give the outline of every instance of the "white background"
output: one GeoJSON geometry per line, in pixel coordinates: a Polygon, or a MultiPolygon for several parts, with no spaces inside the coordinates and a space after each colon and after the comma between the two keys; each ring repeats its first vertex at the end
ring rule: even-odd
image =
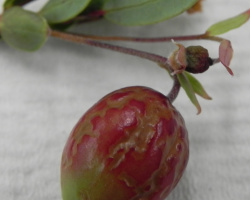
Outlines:
{"type": "MultiPolygon", "coordinates": [[[[154,63],[138,58],[92,47],[69,43],[49,38],[45,45],[38,52],[31,53],[23,52],[9,47],[1,41],[0,46],[0,198],[7,200],[60,200],[60,163],[61,153],[67,138],[72,128],[85,111],[104,95],[116,89],[127,86],[140,85],[148,86],[166,94],[172,85],[169,75],[154,63]]],[[[250,199],[250,109],[250,21],[246,25],[221,36],[231,40],[235,51],[231,66],[235,74],[232,78],[221,64],[217,64],[204,74],[195,76],[201,81],[213,100],[209,101],[199,98],[202,108],[202,113],[197,116],[196,110],[182,91],[174,104],[184,117],[189,131],[190,145],[190,159],[186,172],[177,187],[169,196],[167,200],[245,200],[250,199]]],[[[146,37],[155,36],[189,35],[202,33],[211,25],[216,22],[236,15],[250,8],[250,0],[204,0],[203,5],[203,12],[189,16],[185,13],[171,20],[147,27],[122,27],[116,26],[106,21],[91,23],[74,30],[86,33],[109,35],[140,36],[146,37]]],[[[119,43],[125,46],[144,50],[166,56],[176,47],[171,43],[149,44],[119,43]]],[[[182,43],[186,45],[202,45],[208,49],[212,57],[217,57],[218,51],[218,43],[206,41],[191,41],[182,43]]],[[[39,0],[37,4],[28,8],[37,10],[43,1],[39,0]]]]}

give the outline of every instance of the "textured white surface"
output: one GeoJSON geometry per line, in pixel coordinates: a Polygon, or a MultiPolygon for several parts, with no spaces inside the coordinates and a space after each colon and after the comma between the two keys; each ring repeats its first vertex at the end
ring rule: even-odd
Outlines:
{"type": "MultiPolygon", "coordinates": [[[[166,72],[150,62],[138,58],[100,49],[68,43],[54,39],[49,39],[46,44],[39,51],[32,53],[23,52],[10,48],[1,41],[0,48],[0,190],[0,198],[7,200],[61,200],[59,178],[61,153],[65,142],[73,126],[84,112],[100,98],[106,94],[118,88],[134,85],[145,85],[167,94],[172,83],[166,72]]],[[[197,117],[196,111],[182,91],[174,105],[182,113],[189,131],[191,154],[187,169],[181,181],[168,198],[170,200],[245,200],[250,199],[250,97],[250,22],[240,28],[223,35],[232,41],[235,52],[231,67],[235,74],[234,78],[229,75],[221,64],[216,65],[206,73],[197,76],[212,97],[212,101],[199,100],[204,111],[197,117]]],[[[218,21],[238,14],[250,8],[250,0],[205,0],[203,13],[188,16],[184,14],[166,22],[146,27],[137,27],[129,28],[115,26],[107,22],[98,22],[83,26],[79,30],[86,33],[106,34],[110,35],[157,36],[184,35],[201,33],[212,24],[218,21]]],[[[153,52],[166,56],[175,48],[173,44],[164,43],[160,44],[140,44],[122,43],[123,45],[153,52]]],[[[218,43],[203,41],[185,42],[184,45],[200,44],[209,49],[212,58],[217,55],[218,43]]]]}

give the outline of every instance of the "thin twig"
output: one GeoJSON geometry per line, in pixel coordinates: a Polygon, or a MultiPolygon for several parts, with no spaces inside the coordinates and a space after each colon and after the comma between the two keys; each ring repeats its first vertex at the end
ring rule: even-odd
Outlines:
{"type": "Polygon", "coordinates": [[[179,93],[181,86],[179,81],[176,74],[175,76],[174,74],[173,79],[173,85],[170,91],[167,95],[167,97],[172,104],[177,97],[179,93]]]}
{"type": "Polygon", "coordinates": [[[179,41],[202,40],[201,39],[205,40],[209,40],[213,41],[220,42],[225,39],[215,36],[210,36],[205,33],[205,34],[194,35],[186,36],[178,36],[160,37],[152,37],[148,38],[134,37],[113,36],[105,36],[93,35],[83,34],[67,33],[77,35],[86,39],[96,40],[101,41],[118,41],[137,42],[145,42],[149,43],[160,42],[171,42],[172,40],[179,41]]]}
{"type": "MultiPolygon", "coordinates": [[[[167,70],[170,75],[173,70],[168,63],[168,59],[165,57],[147,52],[129,48],[119,46],[105,43],[89,39],[86,39],[84,36],[75,34],[62,32],[51,30],[50,32],[50,36],[72,42],[82,44],[84,44],[101,48],[108,49],[114,51],[123,53],[139,57],[155,62],[161,67],[167,70]]],[[[181,87],[178,79],[176,75],[174,76],[173,77],[173,84],[172,88],[168,94],[167,97],[171,103],[175,100],[179,92],[180,88],[181,87]]]]}
{"type": "Polygon", "coordinates": [[[167,65],[168,58],[155,54],[147,52],[129,48],[124,47],[116,45],[105,43],[94,40],[88,39],[84,37],[81,35],[70,33],[63,32],[52,30],[50,32],[50,36],[72,42],[80,44],[84,44],[97,47],[106,49],[131,55],[139,57],[158,63],[162,65],[166,65],[165,69],[166,68],[169,72],[171,67],[167,65]]]}

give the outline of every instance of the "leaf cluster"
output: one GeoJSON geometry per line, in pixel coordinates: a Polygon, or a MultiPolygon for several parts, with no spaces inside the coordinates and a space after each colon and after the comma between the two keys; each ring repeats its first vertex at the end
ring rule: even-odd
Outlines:
{"type": "Polygon", "coordinates": [[[33,0],[6,0],[3,6],[4,12],[1,18],[0,25],[1,35],[5,42],[14,47],[28,51],[33,51],[42,46],[48,36],[49,30],[50,28],[57,29],[64,29],[74,24],[80,23],[85,20],[89,20],[97,18],[104,18],[117,24],[130,26],[139,25],[146,25],[156,23],[173,17],[185,11],[197,2],[197,0],[129,0],[125,1],[121,0],[50,0],[44,5],[38,13],[25,10],[20,7],[33,0]]]}

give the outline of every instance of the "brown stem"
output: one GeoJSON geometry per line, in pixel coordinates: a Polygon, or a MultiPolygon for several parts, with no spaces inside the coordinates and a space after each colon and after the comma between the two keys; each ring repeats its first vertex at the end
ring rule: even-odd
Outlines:
{"type": "Polygon", "coordinates": [[[168,59],[165,57],[155,54],[150,53],[143,51],[133,49],[115,45],[104,43],[86,38],[81,35],[71,33],[67,33],[53,30],[50,31],[50,36],[62,39],[68,41],[80,44],[84,44],[101,48],[108,49],[114,51],[123,53],[139,57],[164,65],[167,70],[169,71],[172,69],[171,68],[167,63],[168,59]]]}
{"type": "Polygon", "coordinates": [[[211,59],[213,60],[213,64],[212,65],[219,63],[220,63],[220,59],[218,58],[214,58],[216,59],[211,59]]]}
{"type": "Polygon", "coordinates": [[[104,41],[123,41],[140,42],[168,42],[173,40],[184,41],[190,40],[205,39],[204,36],[206,35],[202,34],[200,35],[182,36],[176,36],[164,37],[146,38],[131,37],[113,36],[104,36],[92,35],[82,34],[78,34],[78,35],[83,37],[87,39],[101,40],[104,41]]]}
{"type": "MultiPolygon", "coordinates": [[[[139,57],[155,62],[165,69],[170,73],[173,71],[168,62],[168,59],[165,57],[147,52],[115,45],[101,42],[96,40],[117,41],[123,41],[144,42],[165,42],[173,40],[171,39],[178,40],[191,40],[204,39],[219,42],[223,41],[225,39],[215,36],[211,36],[207,35],[207,33],[199,35],[187,36],[168,37],[148,38],[121,37],[96,36],[71,33],[62,32],[53,30],[50,31],[50,36],[58,38],[75,43],[84,44],[101,48],[108,49],[114,51],[123,53],[139,57]]],[[[173,78],[173,85],[170,91],[167,96],[171,103],[175,100],[178,95],[181,86],[178,79],[176,75],[173,78]]],[[[219,59],[213,59],[213,64],[219,62],[219,59]]]]}
{"type": "MultiPolygon", "coordinates": [[[[172,71],[168,71],[170,76],[171,76],[173,80],[173,84],[171,89],[170,91],[167,95],[167,97],[172,104],[174,101],[177,97],[179,93],[181,86],[179,81],[177,77],[177,75],[171,75],[173,71],[172,67],[171,70],[172,71]]],[[[163,65],[159,64],[160,67],[165,68],[165,65],[163,65]]]]}
{"type": "Polygon", "coordinates": [[[206,34],[204,34],[204,38],[202,39],[213,41],[219,42],[219,43],[223,41],[224,40],[226,39],[216,36],[210,36],[206,34]]]}
{"type": "Polygon", "coordinates": [[[173,79],[173,85],[170,91],[167,96],[167,97],[172,104],[177,97],[179,93],[181,86],[179,81],[176,74],[175,76],[174,74],[173,79]]]}
{"type": "MultiPolygon", "coordinates": [[[[169,42],[173,40],[178,41],[200,40],[202,40],[201,39],[214,41],[219,42],[220,42],[225,39],[215,36],[210,36],[206,33],[204,34],[195,35],[185,36],[178,36],[160,37],[146,38],[132,37],[114,36],[104,36],[92,35],[82,34],[78,34],[76,35],[86,38],[84,39],[89,39],[101,41],[122,41],[141,42],[147,42],[151,43],[156,42],[169,42]]],[[[73,34],[72,32],[71,34],[73,34]]]]}
{"type": "MultiPolygon", "coordinates": [[[[133,49],[119,46],[100,42],[94,40],[88,39],[80,35],[69,33],[62,32],[51,30],[50,32],[50,36],[62,39],[68,41],[81,44],[86,44],[88,45],[97,47],[111,50],[139,57],[150,60],[157,63],[161,67],[165,69],[171,74],[172,70],[168,63],[168,59],[159,55],[133,49]]],[[[176,75],[174,76],[173,77],[173,85],[167,97],[170,101],[171,103],[175,100],[178,95],[180,88],[181,87],[178,79],[176,75]]]]}

